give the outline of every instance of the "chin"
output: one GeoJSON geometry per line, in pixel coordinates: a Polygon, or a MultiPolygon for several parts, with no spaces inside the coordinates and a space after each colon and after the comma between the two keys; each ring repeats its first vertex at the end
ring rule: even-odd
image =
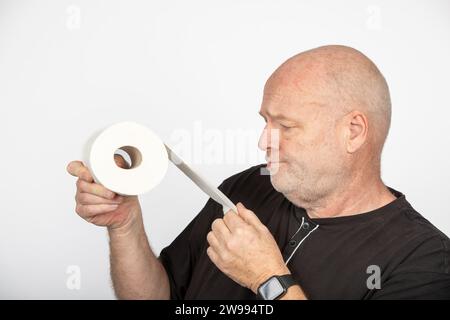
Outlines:
{"type": "Polygon", "coordinates": [[[295,174],[288,169],[286,163],[283,163],[283,166],[279,166],[277,172],[272,172],[269,168],[271,183],[275,190],[281,193],[287,197],[287,195],[293,193],[297,193],[299,185],[301,182],[297,179],[295,174]]]}
{"type": "Polygon", "coordinates": [[[272,174],[271,172],[270,177],[270,178],[272,185],[276,191],[277,191],[284,194],[288,192],[289,190],[289,183],[286,178],[287,177],[283,177],[283,173],[279,172],[272,174]]]}
{"type": "Polygon", "coordinates": [[[280,168],[286,164],[285,162],[278,162],[274,163],[268,162],[266,165],[267,170],[268,170],[274,175],[279,173],[280,168]]]}

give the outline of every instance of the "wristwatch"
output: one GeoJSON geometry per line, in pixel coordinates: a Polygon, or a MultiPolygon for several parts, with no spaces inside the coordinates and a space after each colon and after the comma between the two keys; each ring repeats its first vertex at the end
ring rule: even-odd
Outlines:
{"type": "Polygon", "coordinates": [[[258,297],[264,300],[275,300],[282,297],[287,291],[289,287],[298,284],[294,279],[291,274],[287,274],[279,276],[277,275],[271,277],[259,286],[258,291],[258,297]]]}

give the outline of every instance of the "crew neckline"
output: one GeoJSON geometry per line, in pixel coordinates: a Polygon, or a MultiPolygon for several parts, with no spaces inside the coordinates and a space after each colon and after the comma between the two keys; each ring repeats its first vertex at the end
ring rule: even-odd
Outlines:
{"type": "Polygon", "coordinates": [[[401,209],[410,206],[404,194],[388,186],[389,191],[396,197],[396,199],[383,206],[373,210],[366,212],[351,215],[334,217],[320,218],[310,218],[304,208],[298,207],[294,205],[296,214],[304,217],[310,221],[316,224],[321,225],[327,225],[344,223],[355,222],[362,222],[382,216],[390,213],[397,212],[401,209]]]}

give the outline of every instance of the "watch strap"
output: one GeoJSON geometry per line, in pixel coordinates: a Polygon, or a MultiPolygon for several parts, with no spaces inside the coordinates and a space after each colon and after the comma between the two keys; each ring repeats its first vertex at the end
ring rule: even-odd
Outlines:
{"type": "Polygon", "coordinates": [[[286,290],[292,286],[297,284],[296,280],[293,278],[291,274],[287,274],[285,275],[277,276],[277,277],[282,285],[286,290]]]}

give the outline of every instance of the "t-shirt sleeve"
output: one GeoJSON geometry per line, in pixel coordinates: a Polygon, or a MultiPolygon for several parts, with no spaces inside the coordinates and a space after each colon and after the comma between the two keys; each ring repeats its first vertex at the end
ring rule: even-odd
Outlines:
{"type": "MultiPolygon", "coordinates": [[[[223,216],[222,206],[217,203],[210,198],[199,213],[177,237],[172,243],[161,251],[159,258],[167,273],[170,283],[171,299],[184,299],[188,287],[191,279],[192,272],[195,267],[199,257],[207,243],[206,237],[211,228],[211,224],[215,219],[223,216]]],[[[222,189],[222,184],[219,188],[222,189]]]]}
{"type": "Polygon", "coordinates": [[[446,237],[435,237],[426,241],[407,257],[385,281],[381,283],[381,288],[373,295],[372,299],[450,299],[450,240],[446,237]]]}

